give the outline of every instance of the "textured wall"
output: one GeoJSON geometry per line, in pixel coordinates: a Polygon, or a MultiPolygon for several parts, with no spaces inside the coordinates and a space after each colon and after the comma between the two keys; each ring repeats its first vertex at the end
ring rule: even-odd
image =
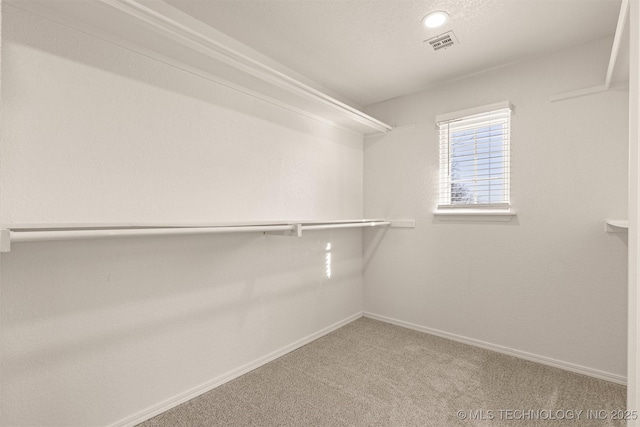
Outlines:
{"type": "Polygon", "coordinates": [[[555,103],[547,102],[550,94],[602,84],[612,39],[607,38],[550,56],[516,64],[430,90],[371,106],[366,112],[389,123],[399,125],[415,123],[415,128],[365,140],[365,216],[416,218],[415,233],[387,233],[383,240],[365,237],[365,311],[457,335],[613,374],[625,376],[626,322],[626,235],[604,233],[605,218],[627,218],[628,93],[625,88],[555,103]],[[510,222],[478,223],[440,221],[432,215],[437,203],[438,144],[435,115],[507,100],[516,106],[512,121],[512,202],[518,216],[510,222]]]}
{"type": "MultiPolygon", "coordinates": [[[[352,218],[362,216],[362,136],[330,128],[136,54],[7,6],[3,9],[2,42],[3,123],[0,168],[0,219],[2,223],[109,222],[169,222],[352,218]]],[[[116,422],[217,379],[362,311],[362,248],[360,231],[310,232],[300,239],[257,234],[150,238],[17,244],[2,257],[1,308],[1,425],[99,426],[116,422]],[[327,243],[331,243],[331,278],[327,274],[327,243]]]]}
{"type": "Polygon", "coordinates": [[[3,101],[6,127],[1,173],[3,202],[0,212],[3,222],[146,221],[208,221],[304,218],[336,218],[360,215],[362,207],[362,149],[360,136],[339,131],[280,110],[260,101],[95,39],[82,36],[7,6],[4,36],[6,42],[3,101]]]}

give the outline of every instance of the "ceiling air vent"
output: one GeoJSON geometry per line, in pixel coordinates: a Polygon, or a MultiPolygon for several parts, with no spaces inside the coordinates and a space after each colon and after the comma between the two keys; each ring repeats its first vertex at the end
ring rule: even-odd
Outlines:
{"type": "Polygon", "coordinates": [[[442,50],[440,49],[445,49],[455,44],[459,43],[452,30],[447,32],[430,39],[426,40],[431,46],[435,51],[442,50]]]}

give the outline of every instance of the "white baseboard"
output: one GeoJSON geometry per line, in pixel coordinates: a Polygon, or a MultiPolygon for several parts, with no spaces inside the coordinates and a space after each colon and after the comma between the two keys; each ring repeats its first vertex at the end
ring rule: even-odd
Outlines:
{"type": "Polygon", "coordinates": [[[368,312],[364,312],[364,317],[373,319],[444,338],[497,352],[546,365],[573,372],[596,378],[623,385],[626,385],[626,378],[627,377],[555,359],[502,346],[438,330],[388,317],[368,312]]]}
{"type": "Polygon", "coordinates": [[[305,345],[361,317],[365,317],[433,335],[527,360],[608,381],[626,386],[626,377],[547,357],[510,348],[442,331],[368,312],[359,312],[312,334],[207,382],[184,392],[131,416],[111,424],[109,427],[131,427],[149,419],[234,379],[305,345]]]}
{"type": "Polygon", "coordinates": [[[131,427],[149,419],[217,387],[270,362],[315,340],[345,325],[362,317],[364,313],[358,312],[317,332],[303,338],[291,344],[277,350],[198,386],[177,395],[160,403],[131,416],[118,421],[110,425],[110,427],[131,427]]]}

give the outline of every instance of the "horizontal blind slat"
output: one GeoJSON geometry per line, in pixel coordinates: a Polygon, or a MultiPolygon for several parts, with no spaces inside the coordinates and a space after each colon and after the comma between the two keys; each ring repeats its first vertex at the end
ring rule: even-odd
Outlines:
{"type": "MultiPolygon", "coordinates": [[[[494,159],[505,159],[504,153],[500,153],[500,155],[482,157],[477,159],[475,158],[470,158],[466,156],[460,157],[455,157],[451,158],[451,162],[454,162],[458,164],[467,164],[470,162],[475,162],[483,164],[483,163],[494,159]]],[[[496,165],[500,162],[496,161],[496,165]]]]}

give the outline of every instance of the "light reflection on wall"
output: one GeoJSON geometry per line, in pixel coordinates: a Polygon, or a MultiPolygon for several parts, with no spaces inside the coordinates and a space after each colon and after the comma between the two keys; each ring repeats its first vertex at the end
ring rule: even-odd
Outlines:
{"type": "Polygon", "coordinates": [[[332,256],[330,250],[331,252],[331,243],[327,243],[325,250],[326,250],[325,259],[325,270],[327,278],[331,278],[332,273],[331,266],[331,262],[332,256]]]}

